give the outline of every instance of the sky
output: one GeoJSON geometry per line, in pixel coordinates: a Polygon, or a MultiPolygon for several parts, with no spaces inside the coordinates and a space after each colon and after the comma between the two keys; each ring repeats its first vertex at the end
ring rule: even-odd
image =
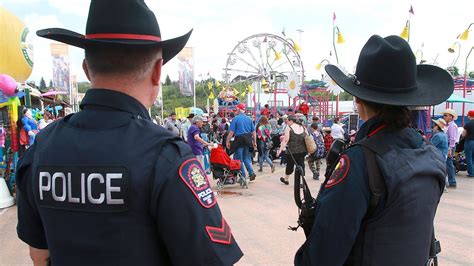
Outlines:
{"type": "MultiPolygon", "coordinates": [[[[268,33],[280,35],[284,27],[287,36],[295,40],[302,49],[300,54],[304,65],[306,80],[319,79],[324,72],[316,70],[316,66],[322,59],[328,59],[331,63],[337,64],[332,49],[333,12],[336,14],[336,24],[345,38],[345,43],[337,45],[339,64],[353,74],[360,50],[371,35],[376,34],[384,37],[390,35],[400,35],[409,16],[409,10],[412,5],[415,15],[411,15],[411,32],[410,45],[420,61],[421,53],[428,64],[434,63],[443,68],[450,66],[457,54],[448,53],[447,49],[456,41],[456,37],[466,29],[469,24],[474,22],[474,0],[443,1],[423,0],[335,0],[328,1],[300,0],[285,1],[279,0],[200,0],[176,0],[172,1],[146,0],[147,5],[154,11],[161,29],[162,39],[170,39],[184,34],[191,29],[195,29],[187,45],[194,48],[195,76],[198,80],[200,75],[206,77],[208,73],[213,77],[221,79],[229,54],[239,42],[249,36],[260,33],[268,33]]],[[[84,34],[90,0],[0,0],[0,7],[5,8],[23,20],[32,33],[41,28],[62,27],[84,34]]],[[[33,40],[34,48],[34,68],[30,79],[38,82],[42,76],[48,81],[52,76],[52,61],[50,53],[50,41],[35,36],[33,40]]],[[[79,82],[87,80],[82,70],[81,66],[84,55],[83,50],[70,46],[71,70],[79,82]]],[[[461,41],[461,55],[456,65],[463,71],[465,58],[470,47],[474,46],[474,32],[471,32],[469,41],[461,41]]],[[[168,75],[175,81],[178,77],[177,61],[174,59],[163,67],[163,77],[168,75]]],[[[474,70],[474,54],[470,59],[471,65],[468,69],[474,70]]]]}

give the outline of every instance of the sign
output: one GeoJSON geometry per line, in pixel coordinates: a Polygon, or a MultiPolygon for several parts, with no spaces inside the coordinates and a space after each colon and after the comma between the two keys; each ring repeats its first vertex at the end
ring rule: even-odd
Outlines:
{"type": "Polygon", "coordinates": [[[185,47],[177,56],[178,61],[179,79],[179,85],[181,94],[185,96],[193,96],[194,90],[194,64],[193,47],[185,47]]]}
{"type": "Polygon", "coordinates": [[[68,45],[60,43],[51,43],[51,52],[53,63],[53,87],[59,90],[65,91],[69,93],[71,85],[70,82],[70,63],[68,53],[68,45]]]}

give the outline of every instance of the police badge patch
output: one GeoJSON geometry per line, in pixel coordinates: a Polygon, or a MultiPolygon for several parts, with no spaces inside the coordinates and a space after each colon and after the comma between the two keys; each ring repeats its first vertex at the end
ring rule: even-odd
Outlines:
{"type": "Polygon", "coordinates": [[[348,173],[350,166],[350,161],[347,155],[342,155],[337,164],[335,168],[325,186],[325,188],[329,188],[334,186],[338,184],[343,181],[346,177],[348,173]]]}
{"type": "Polygon", "coordinates": [[[203,207],[208,208],[213,207],[216,203],[215,197],[205,173],[201,166],[199,161],[195,158],[186,161],[182,164],[179,170],[179,175],[183,181],[195,196],[203,207]]]}

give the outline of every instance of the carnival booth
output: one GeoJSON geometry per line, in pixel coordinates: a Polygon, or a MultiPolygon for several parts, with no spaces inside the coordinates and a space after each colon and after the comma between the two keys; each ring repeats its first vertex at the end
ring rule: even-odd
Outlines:
{"type": "Polygon", "coordinates": [[[0,167],[0,208],[11,206],[13,203],[10,192],[5,190],[5,180],[7,180],[9,185],[9,189],[12,190],[15,179],[15,171],[19,153],[19,141],[18,128],[17,124],[20,118],[19,110],[21,105],[20,99],[25,97],[25,93],[21,91],[19,84],[25,83],[31,74],[33,66],[33,46],[31,42],[31,35],[28,29],[22,21],[12,13],[0,7],[0,30],[1,34],[0,49],[0,142],[1,146],[0,167]]]}

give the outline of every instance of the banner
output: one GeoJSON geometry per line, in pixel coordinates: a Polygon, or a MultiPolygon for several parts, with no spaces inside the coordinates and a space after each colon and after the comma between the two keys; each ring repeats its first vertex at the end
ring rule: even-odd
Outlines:
{"type": "Polygon", "coordinates": [[[194,66],[193,47],[185,47],[177,56],[178,61],[179,81],[179,85],[181,94],[185,96],[193,96],[194,88],[194,66]]]}
{"type": "Polygon", "coordinates": [[[69,93],[70,91],[70,69],[69,65],[70,65],[68,53],[68,45],[60,43],[51,43],[51,53],[53,61],[53,87],[59,90],[65,91],[69,93]]]}

